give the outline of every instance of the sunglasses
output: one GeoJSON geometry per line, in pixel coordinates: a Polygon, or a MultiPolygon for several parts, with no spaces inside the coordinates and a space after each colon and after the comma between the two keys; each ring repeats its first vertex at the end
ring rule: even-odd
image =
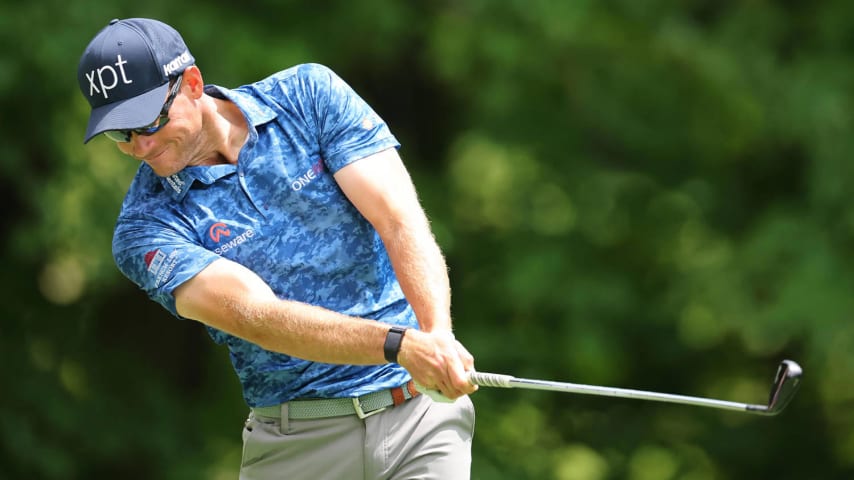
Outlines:
{"type": "Polygon", "coordinates": [[[151,135],[155,133],[165,126],[169,121],[168,112],[179,91],[181,83],[182,77],[178,76],[173,85],[170,89],[169,94],[164,104],[158,117],[150,124],[146,126],[138,128],[121,130],[111,130],[104,132],[106,137],[118,143],[125,143],[130,142],[132,133],[139,135],[151,135]]]}

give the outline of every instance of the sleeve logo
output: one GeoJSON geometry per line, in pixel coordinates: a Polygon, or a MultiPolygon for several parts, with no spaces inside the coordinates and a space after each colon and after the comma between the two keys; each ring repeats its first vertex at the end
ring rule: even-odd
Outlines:
{"type": "Polygon", "coordinates": [[[173,251],[168,255],[159,249],[145,253],[144,260],[147,267],[147,271],[155,277],[154,289],[160,287],[169,277],[178,263],[179,255],[177,250],[173,251]]]}
{"type": "Polygon", "coordinates": [[[150,251],[145,255],[144,259],[147,269],[147,271],[153,273],[157,271],[161,266],[167,255],[158,249],[156,250],[150,251]]]}

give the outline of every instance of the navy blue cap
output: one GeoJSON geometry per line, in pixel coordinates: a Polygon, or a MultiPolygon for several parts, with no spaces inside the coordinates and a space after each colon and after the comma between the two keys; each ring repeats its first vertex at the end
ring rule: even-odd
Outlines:
{"type": "Polygon", "coordinates": [[[150,124],[157,118],[166,99],[170,76],[178,75],[195,62],[180,34],[173,28],[157,20],[138,18],[113,20],[97,34],[84,51],[78,66],[78,79],[81,91],[92,107],[83,143],[104,131],[139,128],[150,124]]]}

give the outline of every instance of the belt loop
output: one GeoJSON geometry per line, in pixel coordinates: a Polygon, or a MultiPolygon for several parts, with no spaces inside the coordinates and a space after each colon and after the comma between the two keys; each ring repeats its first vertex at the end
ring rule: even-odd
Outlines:
{"type": "Polygon", "coordinates": [[[406,396],[405,396],[403,388],[399,387],[395,387],[390,390],[394,406],[398,406],[402,404],[406,401],[406,396]]]}
{"type": "Polygon", "coordinates": [[[420,392],[416,389],[415,384],[415,382],[411,380],[411,381],[407,382],[406,386],[405,386],[407,390],[410,395],[410,398],[413,398],[417,396],[420,392]]]}
{"type": "Polygon", "coordinates": [[[280,433],[284,435],[289,435],[289,414],[288,403],[286,402],[281,404],[280,417],[280,433]]]}

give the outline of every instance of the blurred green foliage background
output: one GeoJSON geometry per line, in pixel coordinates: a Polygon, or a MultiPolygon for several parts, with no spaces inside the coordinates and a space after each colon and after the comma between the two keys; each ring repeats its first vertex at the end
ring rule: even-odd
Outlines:
{"type": "Polygon", "coordinates": [[[395,131],[451,268],[456,328],[481,370],[545,379],[597,384],[763,403],[778,361],[795,358],[806,370],[802,390],[781,417],[765,418],[677,405],[517,390],[483,389],[473,397],[478,410],[473,479],[854,479],[854,201],[854,61],[854,4],[848,1],[748,0],[558,0],[166,1],[127,2],[34,0],[0,4],[0,199],[3,203],[0,344],[0,479],[236,479],[244,405],[225,350],[213,344],[199,325],[174,319],[117,273],[110,256],[111,227],[136,164],[103,138],[81,145],[88,108],[76,85],[77,60],[91,37],[113,17],[150,16],[181,30],[208,83],[234,87],[303,61],[332,67],[371,103],[395,131]]]}

